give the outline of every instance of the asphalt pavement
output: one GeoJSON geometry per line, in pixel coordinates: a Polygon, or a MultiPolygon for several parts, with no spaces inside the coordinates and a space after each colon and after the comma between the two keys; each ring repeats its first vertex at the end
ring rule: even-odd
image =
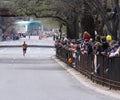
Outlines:
{"type": "MultiPolygon", "coordinates": [[[[5,48],[0,48],[0,100],[120,100],[119,91],[109,90],[108,88],[104,88],[98,85],[94,84],[79,73],[62,62],[58,60],[55,56],[55,48],[42,48],[38,47],[34,48],[29,47],[25,56],[22,55],[22,49],[21,47],[11,48],[7,48],[3,47],[5,48]],[[113,93],[114,95],[111,94],[113,93]]],[[[10,41],[0,42],[0,45],[19,45],[23,43],[23,41],[26,41],[26,43],[34,45],[54,45],[54,41],[52,41],[52,38],[45,38],[41,40],[40,40],[36,37],[31,37],[31,39],[25,38],[27,39],[22,39],[18,41],[10,41]]]]}

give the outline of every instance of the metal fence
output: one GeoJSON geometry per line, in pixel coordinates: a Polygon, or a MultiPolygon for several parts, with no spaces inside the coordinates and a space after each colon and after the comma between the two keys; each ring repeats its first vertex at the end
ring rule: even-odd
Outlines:
{"type": "Polygon", "coordinates": [[[72,51],[70,51],[64,48],[60,47],[56,47],[56,55],[59,59],[68,64],[87,77],[92,80],[92,81],[102,85],[105,86],[109,87],[110,89],[112,88],[116,89],[120,89],[120,57],[116,57],[108,58],[106,56],[100,55],[89,54],[89,55],[86,54],[76,53],[76,57],[74,58],[72,55],[72,51]],[[70,57],[74,59],[75,59],[75,67],[73,67],[73,64],[69,64],[68,61],[69,57],[70,57]]]}

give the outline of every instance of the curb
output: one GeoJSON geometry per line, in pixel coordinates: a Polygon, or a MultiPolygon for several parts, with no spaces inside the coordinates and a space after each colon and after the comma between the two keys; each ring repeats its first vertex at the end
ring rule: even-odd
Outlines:
{"type": "Polygon", "coordinates": [[[107,96],[110,96],[117,99],[120,99],[120,91],[118,90],[110,90],[109,88],[101,86],[101,85],[94,83],[89,79],[84,76],[85,75],[79,74],[81,73],[75,70],[75,69],[68,66],[68,65],[56,58],[56,56],[53,56],[52,59],[53,59],[59,64],[68,72],[73,76],[83,85],[88,88],[92,89],[94,91],[98,92],[107,96]]]}

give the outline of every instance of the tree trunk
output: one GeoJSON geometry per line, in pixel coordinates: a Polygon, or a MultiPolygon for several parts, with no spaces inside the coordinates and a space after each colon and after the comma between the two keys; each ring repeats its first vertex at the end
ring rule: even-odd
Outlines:
{"type": "Polygon", "coordinates": [[[84,33],[86,30],[89,34],[90,33],[92,39],[94,40],[95,38],[95,26],[93,17],[90,15],[83,15],[82,19],[81,20],[82,33],[84,33]]]}
{"type": "Polygon", "coordinates": [[[116,10],[114,16],[113,14],[112,23],[112,35],[113,39],[117,40],[117,33],[119,24],[119,20],[116,10]]]}
{"type": "Polygon", "coordinates": [[[113,24],[114,25],[115,24],[114,28],[113,29],[114,34],[113,34],[116,40],[119,38],[120,38],[120,8],[119,3],[120,1],[118,0],[114,0],[115,8],[115,12],[114,10],[115,13],[113,21],[114,19],[113,24]],[[119,33],[119,37],[117,37],[118,35],[119,33]],[[114,21],[115,21],[115,22],[114,23],[114,21]]]}
{"type": "Polygon", "coordinates": [[[78,16],[79,15],[75,14],[74,19],[74,29],[75,39],[79,39],[79,25],[78,16]]]}
{"type": "Polygon", "coordinates": [[[76,37],[77,36],[73,33],[75,32],[74,29],[74,25],[72,24],[73,25],[68,25],[67,28],[67,38],[71,39],[75,39],[76,37]]]}
{"type": "Polygon", "coordinates": [[[79,39],[79,28],[78,15],[75,14],[73,18],[71,18],[73,19],[69,21],[69,24],[67,24],[67,38],[74,39],[79,39]]]}

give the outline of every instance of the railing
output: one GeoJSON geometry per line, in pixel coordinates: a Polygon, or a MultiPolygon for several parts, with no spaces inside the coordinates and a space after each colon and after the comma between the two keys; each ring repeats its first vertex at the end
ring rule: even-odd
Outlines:
{"type": "Polygon", "coordinates": [[[68,64],[87,77],[92,80],[92,81],[102,85],[105,86],[109,87],[111,90],[111,88],[116,89],[120,89],[120,57],[116,57],[108,58],[105,56],[101,55],[97,55],[91,54],[87,55],[79,53],[76,53],[75,63],[75,67],[73,67],[73,64],[69,64],[68,62],[68,58],[72,56],[72,58],[75,58],[71,55],[72,53],[73,52],[61,47],[57,47],[56,50],[56,56],[61,60],[68,64]]]}

